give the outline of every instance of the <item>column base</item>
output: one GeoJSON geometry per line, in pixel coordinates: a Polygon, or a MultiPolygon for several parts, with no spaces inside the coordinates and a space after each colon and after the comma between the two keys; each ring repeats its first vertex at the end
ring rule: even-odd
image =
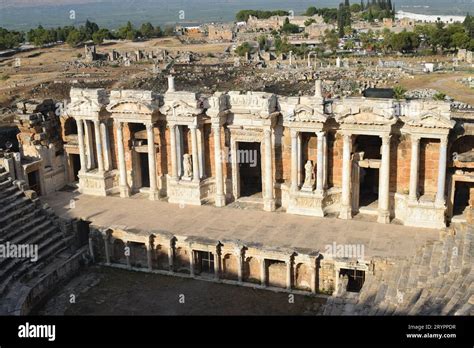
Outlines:
{"type": "Polygon", "coordinates": [[[350,206],[341,206],[341,209],[339,214],[339,218],[347,220],[352,219],[352,210],[350,206]]]}
{"type": "Polygon", "coordinates": [[[378,223],[389,224],[390,222],[390,213],[391,212],[382,210],[380,211],[379,212],[377,221],[378,223]]]}
{"type": "Polygon", "coordinates": [[[154,190],[156,191],[150,191],[149,196],[149,200],[154,201],[156,201],[160,199],[160,194],[158,190],[154,190]]]}
{"type": "Polygon", "coordinates": [[[274,199],[265,199],[264,202],[264,211],[267,211],[272,212],[276,210],[276,206],[275,201],[274,199]]]}
{"type": "Polygon", "coordinates": [[[216,195],[215,200],[215,206],[218,207],[224,207],[226,204],[226,200],[224,195],[216,195]]]}
{"type": "Polygon", "coordinates": [[[119,187],[120,197],[122,198],[126,198],[130,197],[130,188],[127,186],[121,186],[119,187]]]}

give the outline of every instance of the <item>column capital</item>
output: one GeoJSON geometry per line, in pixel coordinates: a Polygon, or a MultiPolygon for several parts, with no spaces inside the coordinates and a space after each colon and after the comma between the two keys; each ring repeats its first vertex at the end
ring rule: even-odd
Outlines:
{"type": "Polygon", "coordinates": [[[448,141],[448,136],[444,136],[440,138],[440,145],[444,147],[447,147],[448,141]]]}
{"type": "Polygon", "coordinates": [[[420,135],[416,134],[412,134],[411,133],[410,138],[413,144],[414,143],[419,143],[422,137],[420,135]]]}
{"type": "Polygon", "coordinates": [[[325,136],[326,135],[326,131],[319,131],[315,132],[315,133],[318,138],[321,138],[325,136]]]}
{"type": "Polygon", "coordinates": [[[272,128],[265,128],[264,131],[265,136],[271,136],[272,132],[272,128]]]}
{"type": "Polygon", "coordinates": [[[152,122],[146,122],[143,124],[145,124],[147,131],[149,131],[153,129],[154,125],[152,122]]]}
{"type": "Polygon", "coordinates": [[[380,135],[380,137],[382,140],[382,144],[384,145],[388,145],[390,142],[392,135],[390,134],[383,134],[385,135],[380,135]]]}
{"type": "Polygon", "coordinates": [[[192,124],[188,125],[188,128],[192,130],[196,130],[197,129],[197,125],[195,124],[192,124]]]}
{"type": "Polygon", "coordinates": [[[299,131],[298,131],[294,129],[290,129],[290,134],[291,138],[295,138],[296,139],[298,135],[299,131]]]}

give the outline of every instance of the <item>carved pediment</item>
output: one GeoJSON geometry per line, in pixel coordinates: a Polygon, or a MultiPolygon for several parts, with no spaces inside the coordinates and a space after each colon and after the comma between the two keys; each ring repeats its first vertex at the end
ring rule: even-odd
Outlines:
{"type": "Polygon", "coordinates": [[[164,106],[159,109],[162,114],[169,115],[174,117],[181,116],[188,117],[192,117],[203,113],[203,109],[198,106],[198,102],[191,104],[182,100],[177,100],[179,101],[174,101],[170,103],[165,104],[164,106]]]}
{"type": "Polygon", "coordinates": [[[440,113],[429,110],[429,111],[421,113],[418,117],[407,117],[404,119],[405,123],[409,125],[414,127],[431,128],[439,128],[450,129],[454,127],[455,121],[451,119],[441,115],[440,113]]]}
{"type": "Polygon", "coordinates": [[[342,124],[380,125],[391,125],[397,122],[396,111],[395,106],[391,103],[381,102],[364,104],[359,102],[358,103],[350,104],[348,100],[343,104],[338,104],[334,105],[333,110],[337,121],[342,124]]]}
{"type": "Polygon", "coordinates": [[[92,113],[96,113],[100,112],[103,106],[95,100],[89,99],[91,98],[84,97],[79,100],[75,100],[68,104],[67,109],[67,113],[71,115],[87,115],[92,113]]]}
{"type": "Polygon", "coordinates": [[[321,112],[307,105],[298,105],[293,111],[287,115],[287,120],[291,122],[318,122],[323,123],[327,121],[327,116],[321,112]]]}
{"type": "Polygon", "coordinates": [[[143,102],[145,101],[130,100],[124,99],[119,101],[111,103],[107,108],[108,111],[112,113],[124,113],[145,114],[151,114],[155,111],[156,107],[154,104],[143,102]]]}

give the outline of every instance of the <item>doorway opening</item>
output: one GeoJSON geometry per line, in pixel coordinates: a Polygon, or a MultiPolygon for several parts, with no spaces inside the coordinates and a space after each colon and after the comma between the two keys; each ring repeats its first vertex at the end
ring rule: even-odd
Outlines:
{"type": "Polygon", "coordinates": [[[377,202],[378,198],[379,178],[379,170],[376,168],[360,168],[360,186],[359,207],[369,207],[373,205],[377,202]]]}
{"type": "Polygon", "coordinates": [[[196,273],[199,274],[203,273],[206,274],[214,274],[214,256],[212,252],[204,251],[195,251],[195,261],[196,273]]]}
{"type": "Polygon", "coordinates": [[[339,274],[339,275],[343,277],[347,277],[347,282],[346,291],[351,292],[360,292],[365,280],[365,271],[353,269],[347,269],[341,268],[339,274]]]}
{"type": "Polygon", "coordinates": [[[453,216],[462,216],[465,214],[466,210],[469,206],[470,190],[474,185],[474,183],[457,181],[455,186],[455,190],[453,206],[453,216]]]}
{"type": "Polygon", "coordinates": [[[28,174],[28,183],[30,190],[32,190],[36,192],[39,197],[41,195],[41,191],[39,178],[39,174],[38,170],[36,170],[29,173],[28,174]]]}
{"type": "Polygon", "coordinates": [[[149,167],[148,154],[149,153],[139,153],[140,168],[141,176],[141,186],[144,187],[150,187],[149,167]]]}
{"type": "Polygon", "coordinates": [[[262,184],[261,161],[261,156],[260,143],[256,142],[239,142],[237,148],[237,161],[239,170],[240,184],[240,197],[246,197],[255,196],[262,197],[262,184]]]}
{"type": "Polygon", "coordinates": [[[73,181],[75,182],[79,181],[78,175],[81,168],[80,157],[80,155],[75,154],[71,154],[69,155],[73,177],[73,181]]]}

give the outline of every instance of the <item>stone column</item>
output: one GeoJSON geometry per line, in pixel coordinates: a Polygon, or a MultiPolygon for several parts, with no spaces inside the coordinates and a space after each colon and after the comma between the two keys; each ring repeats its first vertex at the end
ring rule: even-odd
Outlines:
{"type": "Polygon", "coordinates": [[[197,129],[194,125],[189,127],[189,128],[191,132],[192,153],[193,171],[193,180],[194,182],[198,182],[200,181],[199,158],[198,143],[197,138],[197,129]]]}
{"type": "Polygon", "coordinates": [[[316,266],[313,264],[312,263],[310,267],[311,269],[311,282],[310,287],[311,285],[311,291],[312,293],[316,293],[317,289],[316,288],[316,281],[317,273],[316,275],[317,270],[316,266]]]}
{"type": "Polygon", "coordinates": [[[150,185],[149,200],[159,200],[159,193],[157,187],[156,161],[156,151],[154,141],[154,129],[153,124],[149,123],[150,124],[146,124],[147,136],[148,159],[149,165],[149,177],[150,185]]]}
{"type": "Polygon", "coordinates": [[[436,205],[441,207],[445,207],[445,186],[446,178],[447,156],[447,136],[440,139],[439,163],[438,168],[438,181],[436,199],[436,205]]]}
{"type": "Polygon", "coordinates": [[[409,198],[410,202],[416,202],[418,198],[418,191],[419,169],[419,163],[420,141],[420,137],[411,135],[411,152],[410,175],[409,198]]]}
{"type": "MultiPolygon", "coordinates": [[[[126,262],[129,269],[130,268],[132,267],[131,264],[130,255],[125,254],[126,258],[126,262]]],[[[125,243],[125,248],[128,248],[128,254],[131,254],[131,248],[130,243],[131,242],[127,241],[125,243]]]]}
{"type": "Polygon", "coordinates": [[[237,257],[238,263],[238,281],[241,282],[243,281],[243,265],[244,261],[243,258],[242,249],[240,248],[236,248],[235,251],[237,257]]]}
{"type": "Polygon", "coordinates": [[[266,286],[266,271],[265,262],[265,258],[261,257],[263,258],[260,258],[260,272],[261,272],[260,276],[261,280],[261,284],[262,286],[266,286]]]}
{"type": "Polygon", "coordinates": [[[169,271],[172,272],[173,272],[174,268],[174,245],[173,240],[170,240],[168,251],[168,257],[169,271]]]}
{"type": "Polygon", "coordinates": [[[175,125],[171,125],[170,128],[170,132],[171,162],[171,176],[173,180],[178,180],[178,168],[177,147],[177,142],[176,138],[177,126],[175,125]]]}
{"type": "Polygon", "coordinates": [[[101,131],[102,142],[104,161],[104,171],[108,171],[112,170],[112,160],[110,148],[110,139],[108,131],[108,128],[106,123],[101,123],[101,127],[100,125],[101,131]]]}
{"type": "Polygon", "coordinates": [[[272,138],[271,140],[272,130],[270,129],[265,129],[264,132],[265,159],[265,191],[264,206],[264,210],[269,211],[275,211],[275,201],[273,193],[273,186],[272,153],[272,138]]]}
{"type": "Polygon", "coordinates": [[[109,236],[105,233],[104,235],[103,233],[104,246],[106,262],[107,265],[110,264],[110,258],[109,241],[109,236]]]}
{"type": "Polygon", "coordinates": [[[293,130],[291,130],[291,191],[295,193],[298,189],[298,132],[293,130]]]}
{"type": "Polygon", "coordinates": [[[100,121],[98,120],[94,120],[94,129],[96,146],[98,171],[101,175],[104,171],[104,165],[102,149],[102,139],[100,131],[100,121]]]}
{"type": "Polygon", "coordinates": [[[204,135],[203,126],[202,126],[197,129],[197,139],[199,158],[199,178],[204,180],[205,176],[205,159],[204,154],[205,156],[204,143],[204,135]]]}
{"type": "Polygon", "coordinates": [[[87,157],[87,169],[91,170],[92,169],[94,168],[95,164],[92,137],[91,133],[92,131],[90,123],[86,120],[83,120],[84,124],[85,132],[85,142],[87,157]]]}
{"type": "Polygon", "coordinates": [[[93,263],[97,262],[96,261],[95,255],[94,251],[93,240],[91,236],[92,235],[89,235],[88,242],[89,249],[89,253],[91,257],[93,263]]]}
{"type": "Polygon", "coordinates": [[[318,132],[316,133],[317,137],[317,175],[316,190],[320,193],[322,193],[324,188],[324,151],[325,133],[323,132],[318,132]]]}
{"type": "Polygon", "coordinates": [[[339,218],[344,219],[351,219],[352,217],[350,197],[351,197],[350,187],[351,173],[351,145],[352,135],[348,134],[343,134],[343,157],[342,180],[342,185],[341,208],[339,218]]]}
{"type": "Polygon", "coordinates": [[[381,152],[382,156],[381,165],[379,172],[379,194],[378,198],[379,202],[378,223],[390,223],[390,208],[389,210],[390,196],[389,190],[390,184],[390,143],[391,135],[382,136],[382,141],[381,152]]]}
{"type": "Polygon", "coordinates": [[[297,137],[297,185],[298,187],[301,185],[302,177],[302,133],[300,132],[298,132],[297,137]]]}
{"type": "Polygon", "coordinates": [[[176,136],[176,147],[177,169],[177,177],[181,177],[183,174],[183,165],[184,143],[184,136],[182,126],[178,125],[177,125],[175,130],[176,136]]]}
{"type": "Polygon", "coordinates": [[[221,137],[220,128],[220,124],[214,124],[212,127],[214,138],[214,156],[216,172],[215,176],[216,188],[215,204],[217,207],[221,207],[225,206],[224,181],[222,163],[221,137]]]}
{"type": "Polygon", "coordinates": [[[328,188],[328,137],[326,133],[324,138],[323,145],[323,159],[324,157],[323,164],[323,188],[326,189],[328,188]]]}
{"type": "Polygon", "coordinates": [[[194,277],[195,272],[194,271],[194,257],[192,248],[191,247],[188,249],[189,255],[190,271],[190,276],[193,277],[194,277]]]}
{"type": "Polygon", "coordinates": [[[117,141],[118,155],[119,177],[119,181],[120,197],[124,198],[130,196],[130,190],[127,181],[127,175],[125,159],[125,153],[123,141],[123,123],[118,121],[116,125],[117,131],[117,141]]]}
{"type": "Polygon", "coordinates": [[[153,244],[151,241],[147,241],[145,244],[147,251],[147,264],[148,268],[150,271],[153,270],[153,244]]]}
{"type": "Polygon", "coordinates": [[[220,276],[220,257],[219,246],[216,246],[216,248],[214,258],[214,276],[215,280],[218,280],[220,276]]]}
{"type": "Polygon", "coordinates": [[[80,172],[85,173],[87,170],[86,158],[85,149],[84,136],[83,121],[79,119],[76,121],[78,132],[78,142],[80,157],[80,163],[81,167],[80,172]]]}
{"type": "Polygon", "coordinates": [[[290,290],[291,290],[292,286],[292,263],[291,256],[286,262],[287,270],[286,275],[286,279],[287,289],[290,290]]]}

